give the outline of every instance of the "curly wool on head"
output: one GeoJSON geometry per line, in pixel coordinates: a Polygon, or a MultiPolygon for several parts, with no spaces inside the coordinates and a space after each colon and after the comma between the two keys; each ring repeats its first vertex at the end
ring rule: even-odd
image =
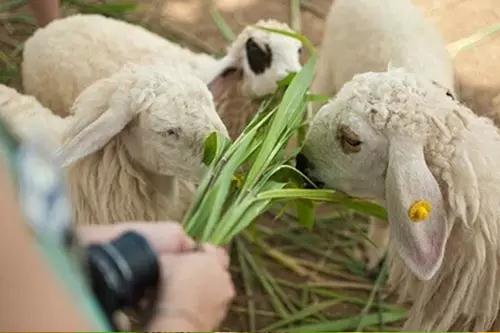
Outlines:
{"type": "Polygon", "coordinates": [[[500,282],[500,174],[497,170],[500,162],[500,133],[490,119],[479,117],[470,110],[446,94],[446,90],[433,83],[402,70],[393,70],[386,73],[368,73],[355,76],[353,80],[344,86],[334,100],[322,109],[314,119],[306,144],[305,153],[311,164],[317,167],[311,174],[328,186],[339,188],[353,195],[363,185],[363,191],[380,201],[388,210],[391,232],[389,251],[390,263],[390,283],[399,294],[402,301],[411,300],[413,304],[404,330],[467,330],[482,331],[499,328],[500,282]],[[338,143],[323,138],[334,138],[340,124],[359,130],[362,155],[338,153],[338,143]],[[420,199],[427,199],[434,206],[429,220],[417,223],[412,222],[408,214],[411,205],[420,199]]]}
{"type": "Polygon", "coordinates": [[[394,135],[425,136],[428,131],[428,102],[422,103],[422,99],[427,97],[428,93],[422,86],[416,77],[407,77],[405,71],[398,69],[392,71],[390,76],[379,76],[367,74],[363,75],[356,75],[353,80],[347,83],[337,96],[338,100],[347,100],[355,109],[369,109],[369,120],[374,129],[381,131],[386,131],[394,135]]]}

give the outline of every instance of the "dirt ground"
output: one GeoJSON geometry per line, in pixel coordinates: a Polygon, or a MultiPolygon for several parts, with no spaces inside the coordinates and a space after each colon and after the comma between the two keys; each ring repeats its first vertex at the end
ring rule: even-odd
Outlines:
{"type": "MultiPolygon", "coordinates": [[[[500,124],[500,32],[491,37],[485,38],[473,47],[458,54],[455,58],[456,71],[462,99],[479,114],[490,114],[500,124]]],[[[500,0],[414,0],[429,19],[433,21],[442,33],[447,43],[451,44],[473,35],[495,24],[500,24],[500,0]]],[[[164,21],[196,36],[204,50],[220,53],[227,44],[218,31],[209,13],[211,1],[189,0],[157,0],[153,1],[143,0],[146,16],[157,21],[164,21]]],[[[216,0],[215,4],[234,31],[239,32],[244,26],[264,18],[274,18],[285,22],[289,22],[290,0],[216,0]]],[[[325,18],[331,4],[331,0],[310,0],[303,6],[301,26],[304,34],[310,38],[314,44],[320,46],[325,18]]]]}
{"type": "MultiPolygon", "coordinates": [[[[210,14],[210,6],[214,3],[233,30],[237,33],[245,26],[266,17],[288,22],[290,15],[290,0],[217,0],[213,1],[205,0],[139,0],[139,9],[133,15],[136,22],[173,39],[193,49],[218,54],[222,54],[227,43],[218,30],[210,14]]],[[[456,69],[462,97],[474,110],[481,114],[491,114],[495,109],[498,114],[497,120],[500,124],[500,32],[491,37],[485,38],[471,48],[459,53],[455,59],[456,69]]],[[[422,8],[428,18],[435,23],[442,33],[447,43],[453,43],[469,37],[495,24],[500,24],[500,0],[413,0],[417,5],[422,8]]],[[[303,0],[301,23],[303,33],[319,46],[321,42],[324,20],[332,0],[303,0]]],[[[0,25],[0,50],[16,48],[15,41],[10,34],[11,29],[7,23],[0,25]]],[[[21,34],[21,40],[28,37],[33,28],[27,28],[15,33],[21,34]]],[[[11,85],[21,88],[19,83],[14,81],[11,85]]]]}
{"type": "MultiPolygon", "coordinates": [[[[292,301],[291,308],[303,309],[310,305],[325,304],[340,292],[348,292],[350,297],[367,297],[375,280],[368,276],[350,276],[357,267],[345,267],[356,262],[343,260],[349,257],[346,248],[335,248],[342,242],[351,244],[352,240],[343,233],[341,227],[335,230],[323,229],[315,234],[304,236],[302,230],[280,224],[272,229],[273,233],[287,235],[289,240],[300,235],[303,244],[297,247],[304,253],[292,258],[280,256],[284,253],[294,256],[298,252],[291,247],[296,245],[275,236],[262,239],[281,252],[273,252],[264,247],[246,243],[252,255],[262,254],[257,263],[258,269],[267,269],[274,277],[268,281],[280,284],[282,289],[292,301]],[[324,275],[331,284],[329,288],[337,294],[330,294],[324,289],[302,288],[311,278],[310,272],[324,275]],[[329,236],[334,234],[339,240],[337,244],[329,236]],[[339,252],[341,260],[330,251],[339,252]]],[[[131,20],[195,50],[218,54],[223,53],[227,43],[221,35],[210,14],[211,2],[207,0],[139,0],[140,6],[137,11],[131,14],[131,20]]],[[[495,111],[500,125],[500,33],[482,40],[471,48],[461,52],[454,58],[462,97],[477,113],[493,115],[495,111]]],[[[414,0],[442,32],[447,43],[453,43],[469,37],[495,24],[500,24],[500,0],[414,0]]],[[[244,27],[263,18],[274,18],[288,23],[290,15],[290,0],[215,0],[215,5],[236,34],[244,27]]],[[[257,288],[250,294],[241,276],[242,268],[238,266],[233,271],[240,294],[221,330],[230,331],[249,331],[251,327],[248,310],[252,301],[257,310],[257,328],[262,328],[280,319],[269,300],[266,292],[257,288]]],[[[332,0],[303,0],[301,23],[303,33],[319,46],[321,42],[324,20],[332,0]]],[[[31,34],[33,27],[14,27],[4,22],[0,12],[0,52],[16,55],[12,65],[20,65],[20,48],[16,43],[21,42],[31,34]]],[[[343,318],[359,314],[364,305],[353,302],[340,302],[298,323],[306,324],[321,320],[343,318]]],[[[8,84],[17,88],[21,87],[18,75],[13,75],[8,84]]],[[[380,326],[388,330],[398,328],[398,322],[394,321],[392,326],[380,326]]],[[[278,295],[284,301],[287,297],[278,295]]],[[[73,12],[65,9],[65,14],[73,12]]],[[[0,66],[4,65],[0,56],[0,66]]],[[[372,326],[367,329],[381,328],[372,326]]],[[[21,12],[28,12],[25,7],[21,12]]]]}
{"type": "MultiPolygon", "coordinates": [[[[273,18],[288,23],[290,15],[290,0],[217,0],[213,1],[205,0],[139,0],[139,9],[133,14],[134,21],[193,49],[221,55],[227,44],[215,24],[210,13],[211,5],[215,4],[231,28],[237,33],[245,26],[264,18],[273,18]]],[[[459,53],[455,58],[456,70],[462,98],[476,113],[491,115],[500,125],[500,32],[480,41],[472,47],[459,53]]],[[[496,24],[500,24],[500,0],[413,0],[417,5],[422,8],[427,17],[435,23],[442,33],[447,43],[451,44],[473,35],[496,24]]],[[[321,42],[324,20],[332,0],[304,0],[301,15],[301,26],[304,34],[319,46],[321,42]]],[[[15,44],[9,33],[9,26],[0,24],[0,50],[14,48],[15,44]]],[[[30,29],[22,29],[20,40],[29,36],[30,29]]],[[[13,80],[12,85],[20,89],[19,81],[13,80]]]]}

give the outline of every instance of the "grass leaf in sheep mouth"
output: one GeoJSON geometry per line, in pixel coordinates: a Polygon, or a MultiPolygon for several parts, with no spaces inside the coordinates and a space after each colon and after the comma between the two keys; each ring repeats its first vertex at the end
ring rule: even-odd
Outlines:
{"type": "MultiPolygon", "coordinates": [[[[278,202],[288,201],[301,202],[296,206],[303,224],[312,227],[314,223],[314,208],[316,202],[326,202],[339,204],[359,212],[381,218],[385,218],[385,211],[377,205],[352,198],[332,190],[319,190],[301,189],[305,177],[291,164],[299,150],[295,149],[290,152],[290,142],[295,138],[301,144],[306,123],[306,113],[307,105],[311,98],[308,91],[314,76],[314,70],[317,59],[316,53],[310,48],[312,55],[301,71],[283,80],[274,94],[264,99],[257,114],[246,127],[241,135],[232,143],[216,132],[207,137],[203,161],[209,167],[199,186],[192,205],[184,221],[184,227],[188,234],[200,242],[207,242],[218,245],[225,245],[245,229],[258,217],[278,202]]],[[[301,35],[290,33],[295,38],[302,38],[301,35]]]]}
{"type": "Polygon", "coordinates": [[[259,29],[279,34],[285,35],[298,40],[306,47],[312,55],[316,55],[316,50],[314,46],[310,40],[304,35],[296,32],[284,30],[280,29],[257,26],[259,29]]]}

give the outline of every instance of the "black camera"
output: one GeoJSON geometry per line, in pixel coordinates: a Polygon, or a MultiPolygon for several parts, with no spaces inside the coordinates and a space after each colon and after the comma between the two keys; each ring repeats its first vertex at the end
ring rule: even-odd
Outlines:
{"type": "Polygon", "coordinates": [[[159,282],[160,273],[157,255],[152,249],[145,238],[135,232],[128,232],[108,243],[87,246],[86,253],[89,275],[92,289],[102,308],[114,329],[118,326],[115,320],[115,314],[119,311],[125,313],[129,312],[143,319],[135,318],[139,325],[143,325],[151,318],[145,314],[152,313],[159,282]]]}

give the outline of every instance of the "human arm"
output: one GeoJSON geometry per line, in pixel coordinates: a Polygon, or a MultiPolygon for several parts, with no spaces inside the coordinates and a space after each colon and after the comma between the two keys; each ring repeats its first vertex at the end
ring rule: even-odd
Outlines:
{"type": "Polygon", "coordinates": [[[85,317],[76,304],[72,296],[60,281],[58,276],[50,269],[49,265],[38,248],[23,219],[18,203],[15,198],[15,192],[6,171],[0,162],[0,222],[2,229],[0,236],[0,262],[2,266],[0,273],[0,322],[0,331],[92,331],[96,329],[90,319],[85,317]]]}

